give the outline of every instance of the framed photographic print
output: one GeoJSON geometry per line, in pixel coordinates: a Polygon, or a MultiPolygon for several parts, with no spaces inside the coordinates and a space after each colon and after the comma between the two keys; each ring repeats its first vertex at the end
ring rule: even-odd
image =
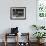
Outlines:
{"type": "Polygon", "coordinates": [[[26,7],[11,7],[10,10],[10,19],[15,20],[21,20],[26,19],[26,7]]]}

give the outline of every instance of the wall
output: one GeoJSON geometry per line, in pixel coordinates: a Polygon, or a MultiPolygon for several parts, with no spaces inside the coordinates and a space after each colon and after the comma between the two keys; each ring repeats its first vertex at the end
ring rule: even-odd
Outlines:
{"type": "Polygon", "coordinates": [[[36,24],[36,0],[0,0],[0,34],[4,34],[2,33],[6,32],[10,31],[9,32],[11,31],[8,29],[12,27],[17,27],[15,26],[19,27],[19,31],[22,32],[30,32],[30,36],[32,36],[32,32],[35,32],[33,31],[32,31],[31,26],[32,24],[36,24]],[[10,7],[26,7],[26,20],[10,20],[10,7]]]}

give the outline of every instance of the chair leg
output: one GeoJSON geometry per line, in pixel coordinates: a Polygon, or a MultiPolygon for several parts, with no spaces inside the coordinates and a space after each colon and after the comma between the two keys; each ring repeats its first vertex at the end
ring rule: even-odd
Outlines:
{"type": "Polygon", "coordinates": [[[7,46],[7,32],[5,35],[5,40],[4,43],[5,41],[5,46],[7,46]]]}
{"type": "Polygon", "coordinates": [[[5,40],[5,46],[7,46],[7,42],[5,40]]]}

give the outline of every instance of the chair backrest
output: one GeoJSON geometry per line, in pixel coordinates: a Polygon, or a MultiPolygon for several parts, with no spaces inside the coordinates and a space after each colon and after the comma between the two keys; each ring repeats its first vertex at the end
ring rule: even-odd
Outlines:
{"type": "Polygon", "coordinates": [[[19,37],[19,41],[22,42],[28,42],[29,40],[29,33],[21,33],[21,35],[19,37]]]}

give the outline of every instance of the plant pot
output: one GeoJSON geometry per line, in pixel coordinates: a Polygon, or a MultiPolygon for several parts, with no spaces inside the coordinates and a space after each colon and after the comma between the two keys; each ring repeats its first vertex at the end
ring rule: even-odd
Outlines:
{"type": "Polygon", "coordinates": [[[40,39],[37,39],[37,43],[40,43],[40,39]]]}
{"type": "Polygon", "coordinates": [[[46,39],[40,39],[40,43],[44,43],[44,40],[46,39]]]}
{"type": "Polygon", "coordinates": [[[45,39],[39,39],[36,41],[40,44],[43,43],[45,39]]]}

